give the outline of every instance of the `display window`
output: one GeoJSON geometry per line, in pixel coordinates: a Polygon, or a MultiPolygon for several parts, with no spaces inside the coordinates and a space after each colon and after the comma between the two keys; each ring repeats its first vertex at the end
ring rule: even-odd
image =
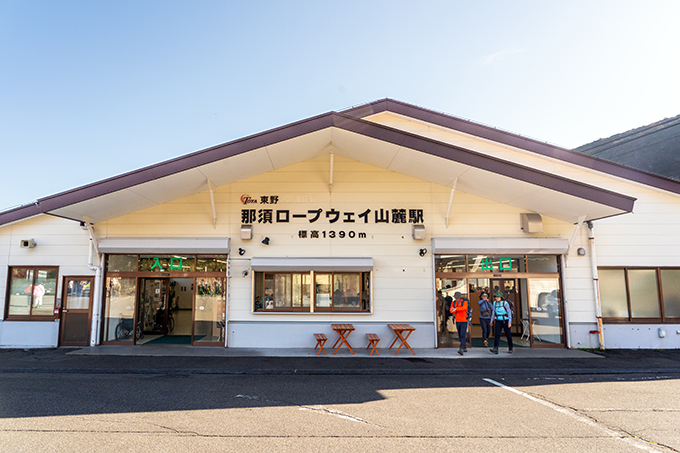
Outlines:
{"type": "Polygon", "coordinates": [[[254,312],[370,312],[370,272],[268,272],[254,272],[254,295],[253,308],[254,312]]]}
{"type": "Polygon", "coordinates": [[[5,309],[5,320],[30,321],[52,321],[54,317],[54,310],[56,299],[58,267],[29,266],[9,267],[5,309]]]}

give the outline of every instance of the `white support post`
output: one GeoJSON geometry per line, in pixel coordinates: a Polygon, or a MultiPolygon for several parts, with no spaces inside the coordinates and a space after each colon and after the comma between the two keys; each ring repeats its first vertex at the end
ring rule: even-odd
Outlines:
{"type": "Polygon", "coordinates": [[[569,242],[568,244],[567,253],[568,255],[571,250],[571,248],[575,240],[577,234],[585,220],[587,216],[583,215],[578,218],[578,221],[575,227],[569,242]]]}
{"type": "Polygon", "coordinates": [[[210,180],[208,178],[207,181],[209,189],[211,206],[212,209],[213,221],[214,230],[215,228],[216,230],[216,218],[217,220],[214,198],[213,190],[213,186],[210,180]]]}
{"type": "Polygon", "coordinates": [[[330,156],[330,167],[329,172],[330,170],[329,183],[329,191],[333,190],[332,189],[333,182],[334,164],[334,155],[331,151],[330,156]]]}
{"type": "Polygon", "coordinates": [[[447,211],[445,219],[445,226],[447,229],[449,225],[451,206],[452,206],[452,202],[456,188],[458,178],[457,178],[453,181],[452,185],[447,211]]]}

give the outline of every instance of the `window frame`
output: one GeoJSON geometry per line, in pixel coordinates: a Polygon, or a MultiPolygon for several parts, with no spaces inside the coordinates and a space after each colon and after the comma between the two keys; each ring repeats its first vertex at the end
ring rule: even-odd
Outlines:
{"type": "MultiPolygon", "coordinates": [[[[642,266],[604,266],[598,268],[598,276],[600,270],[623,270],[624,274],[626,301],[628,313],[628,317],[602,317],[603,322],[609,324],[648,324],[652,323],[675,324],[680,323],[680,317],[666,317],[661,275],[661,270],[680,270],[680,267],[664,267],[642,266]],[[659,305],[660,317],[632,317],[632,309],[630,295],[629,277],[628,270],[651,270],[655,271],[657,291],[657,301],[659,305]]],[[[603,300],[599,301],[603,306],[603,300]]]]}
{"type": "Polygon", "coordinates": [[[372,271],[321,271],[317,272],[313,271],[269,271],[261,270],[252,272],[252,300],[251,309],[253,314],[283,314],[287,313],[304,314],[312,314],[316,313],[323,314],[372,314],[372,308],[373,304],[371,287],[372,285],[372,271]],[[285,274],[290,275],[291,287],[290,289],[291,299],[289,306],[285,307],[275,307],[271,309],[265,309],[262,304],[257,303],[256,298],[258,294],[264,294],[266,278],[266,274],[285,274]],[[340,308],[335,306],[334,284],[335,274],[353,274],[358,276],[360,286],[358,307],[344,307],[340,308]],[[310,306],[302,306],[302,300],[300,308],[292,305],[294,292],[292,287],[295,274],[301,275],[301,281],[305,280],[305,275],[309,276],[310,286],[309,292],[310,302],[310,306]],[[331,303],[330,307],[318,307],[316,304],[317,297],[316,284],[316,279],[317,275],[330,275],[330,291],[331,303]],[[364,309],[363,298],[366,292],[368,292],[368,307],[364,309]],[[364,290],[364,278],[368,278],[368,291],[364,290]],[[258,274],[262,274],[261,281],[261,288],[257,288],[258,284],[258,274]],[[261,304],[262,308],[257,307],[261,304]]]}
{"type": "Polygon", "coordinates": [[[15,266],[8,266],[8,272],[6,285],[5,304],[3,316],[3,321],[22,321],[45,322],[53,322],[55,318],[54,309],[57,305],[57,301],[59,288],[59,266],[41,265],[17,265],[15,266]],[[55,303],[51,312],[49,315],[33,315],[33,296],[31,293],[31,300],[29,305],[30,311],[30,315],[11,315],[9,312],[11,292],[12,272],[13,269],[17,269],[34,270],[31,285],[34,286],[38,275],[37,270],[55,270],[55,284],[54,293],[55,303]]]}

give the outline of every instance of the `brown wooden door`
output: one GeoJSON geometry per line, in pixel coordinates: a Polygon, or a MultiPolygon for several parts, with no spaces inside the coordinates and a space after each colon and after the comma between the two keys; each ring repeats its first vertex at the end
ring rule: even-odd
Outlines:
{"type": "Polygon", "coordinates": [[[89,346],[91,327],[91,314],[93,290],[94,285],[92,277],[64,277],[64,281],[60,328],[60,346],[89,346]]]}

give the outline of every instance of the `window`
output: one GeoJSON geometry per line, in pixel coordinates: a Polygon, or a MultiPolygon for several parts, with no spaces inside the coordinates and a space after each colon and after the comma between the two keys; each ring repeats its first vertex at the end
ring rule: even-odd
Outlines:
{"type": "Polygon", "coordinates": [[[680,317],[680,269],[644,268],[620,268],[610,269],[598,269],[602,309],[602,316],[609,322],[677,322],[680,317]]]}
{"type": "Polygon", "coordinates": [[[118,255],[108,254],[107,257],[107,272],[133,273],[140,272],[175,273],[184,273],[193,272],[204,273],[213,272],[226,273],[227,267],[227,255],[118,255]]]}
{"type": "Polygon", "coordinates": [[[527,255],[507,256],[497,255],[480,254],[476,255],[435,255],[435,272],[447,274],[454,273],[532,273],[559,273],[558,260],[557,255],[527,255]]]}
{"type": "Polygon", "coordinates": [[[254,312],[370,312],[370,272],[254,272],[254,279],[254,312]],[[314,301],[313,308],[310,301],[314,301]]]}
{"type": "Polygon", "coordinates": [[[9,267],[9,281],[6,299],[6,320],[39,320],[52,321],[56,297],[58,267],[31,267],[9,267]]]}

